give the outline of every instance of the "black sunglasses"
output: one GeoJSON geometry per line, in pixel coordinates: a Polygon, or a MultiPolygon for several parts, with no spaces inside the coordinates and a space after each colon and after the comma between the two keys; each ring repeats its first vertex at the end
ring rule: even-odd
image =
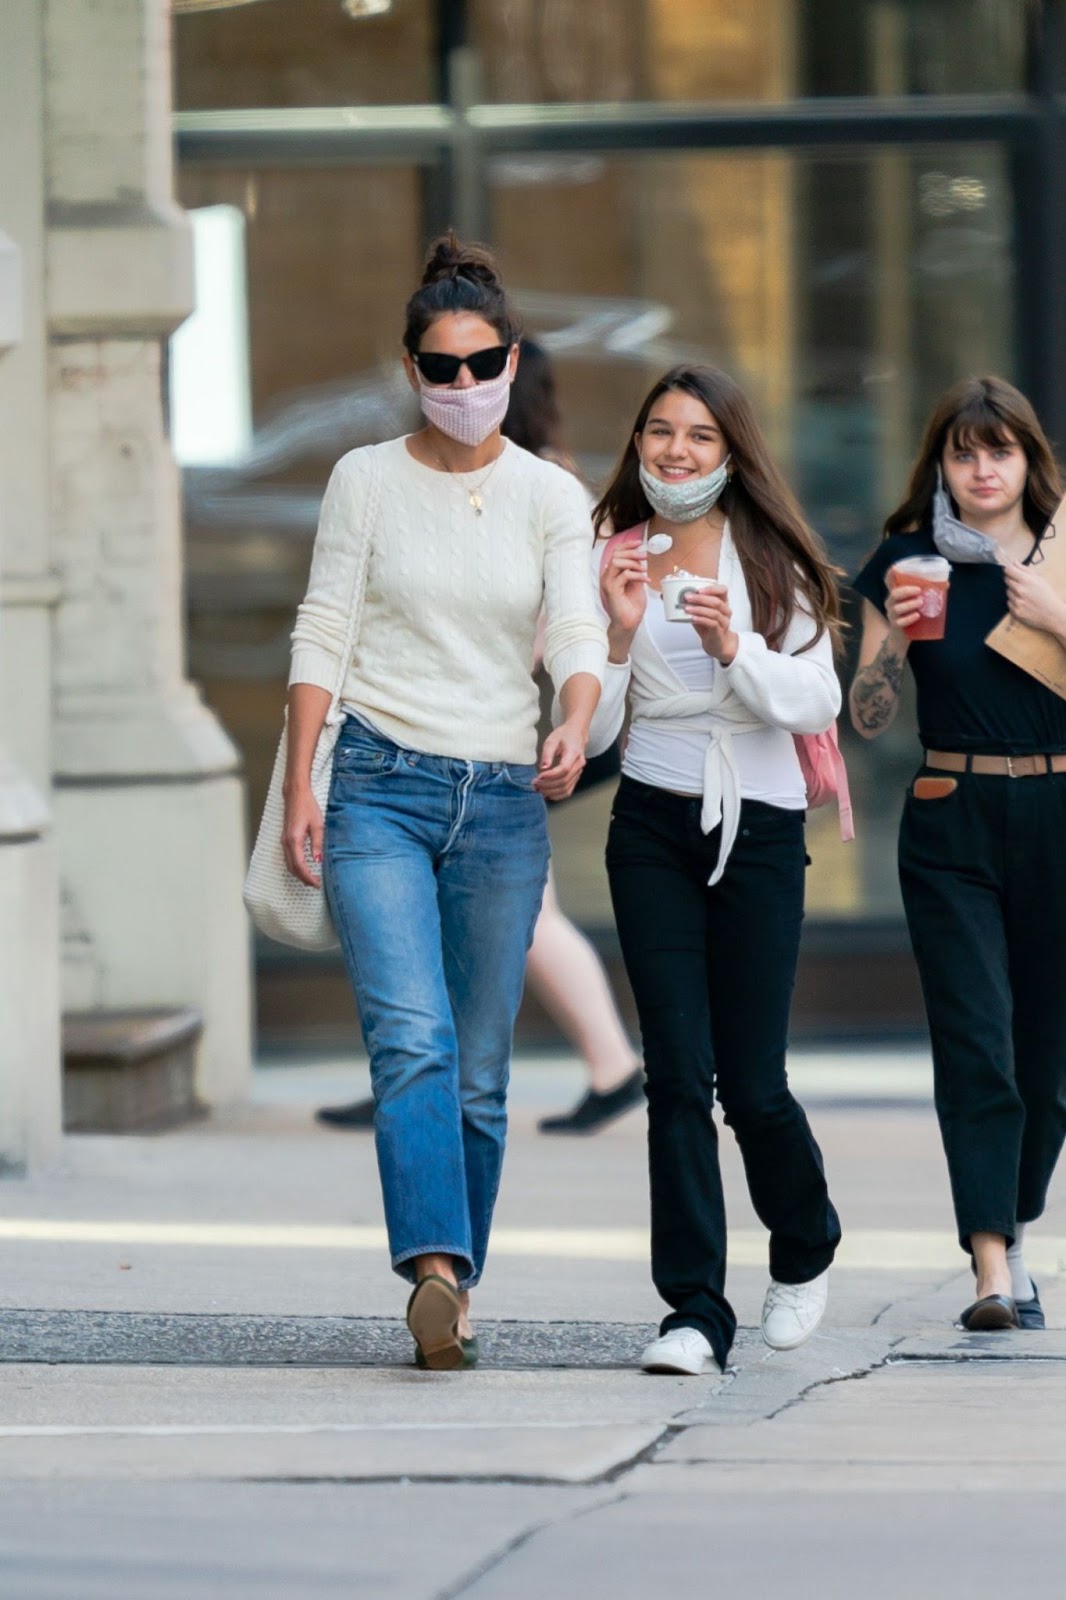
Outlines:
{"type": "Polygon", "coordinates": [[[427,382],[434,385],[452,384],[458,375],[462,365],[466,365],[472,377],[479,382],[497,378],[503,371],[509,355],[509,346],[501,344],[470,353],[466,358],[444,353],[420,352],[413,354],[412,359],[427,382]]]}

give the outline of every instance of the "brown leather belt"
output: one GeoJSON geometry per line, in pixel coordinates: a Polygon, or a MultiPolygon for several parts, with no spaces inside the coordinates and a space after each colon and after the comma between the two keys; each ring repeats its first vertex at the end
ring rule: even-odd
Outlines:
{"type": "Polygon", "coordinates": [[[1018,778],[1066,771],[1066,754],[994,755],[947,752],[928,750],[925,754],[925,764],[931,768],[955,772],[969,772],[979,775],[997,775],[1018,778]]]}

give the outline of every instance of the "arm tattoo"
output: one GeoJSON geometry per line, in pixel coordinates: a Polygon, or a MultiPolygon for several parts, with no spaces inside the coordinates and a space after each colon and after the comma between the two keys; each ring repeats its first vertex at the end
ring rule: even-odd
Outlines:
{"type": "Polygon", "coordinates": [[[854,717],[861,730],[868,734],[880,733],[892,720],[897,709],[904,671],[904,656],[893,643],[890,637],[886,637],[873,661],[856,673],[852,686],[851,701],[854,717]]]}

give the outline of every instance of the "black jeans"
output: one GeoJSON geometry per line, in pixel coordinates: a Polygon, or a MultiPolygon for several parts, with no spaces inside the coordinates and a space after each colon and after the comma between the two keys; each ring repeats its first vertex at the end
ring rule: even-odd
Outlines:
{"type": "Polygon", "coordinates": [[[917,800],[908,792],[900,831],[899,864],[904,904],[923,989],[932,1040],[936,1107],[948,1166],[960,1243],[967,1249],[971,1233],[988,1231],[1013,1239],[1016,1225],[1039,1217],[1066,1132],[1066,773],[1018,778],[962,774],[953,793],[938,800],[917,800]]]}
{"type": "Polygon", "coordinates": [[[739,832],[723,878],[713,889],[706,884],[717,858],[720,828],[705,836],[700,829],[700,802],[622,777],[616,798],[607,845],[607,867],[623,957],[636,1000],[643,1041],[648,1098],[653,1281],[672,1309],[661,1330],[690,1325],[704,1333],[722,1364],[732,1344],[737,1320],[725,1296],[726,1223],[712,1104],[716,1094],[740,1147],[754,1208],[770,1232],[770,1272],[781,1283],[805,1283],[830,1265],[841,1233],[827,1190],[821,1155],[803,1111],[789,1090],[785,1067],[788,1022],[803,912],[805,861],[803,813],[744,800],[739,832]]]}

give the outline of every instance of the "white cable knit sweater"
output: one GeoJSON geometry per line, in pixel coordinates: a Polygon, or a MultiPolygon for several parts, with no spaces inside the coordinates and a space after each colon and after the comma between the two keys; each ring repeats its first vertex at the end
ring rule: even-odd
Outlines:
{"type": "Polygon", "coordinates": [[[542,605],[547,618],[543,660],[557,690],[578,671],[603,679],[607,636],[589,563],[592,534],[585,492],[572,475],[508,442],[493,471],[449,475],[415,462],[402,437],[383,445],[350,451],[334,467],[322,505],[307,594],[297,613],[289,681],[333,689],[344,640],[371,448],[379,452],[383,481],[378,526],[373,530],[365,603],[341,699],[398,744],[429,753],[471,760],[531,763],[536,757],[537,692],[532,676],[535,630],[542,605]],[[482,516],[475,515],[467,489],[484,482],[482,516]]]}

